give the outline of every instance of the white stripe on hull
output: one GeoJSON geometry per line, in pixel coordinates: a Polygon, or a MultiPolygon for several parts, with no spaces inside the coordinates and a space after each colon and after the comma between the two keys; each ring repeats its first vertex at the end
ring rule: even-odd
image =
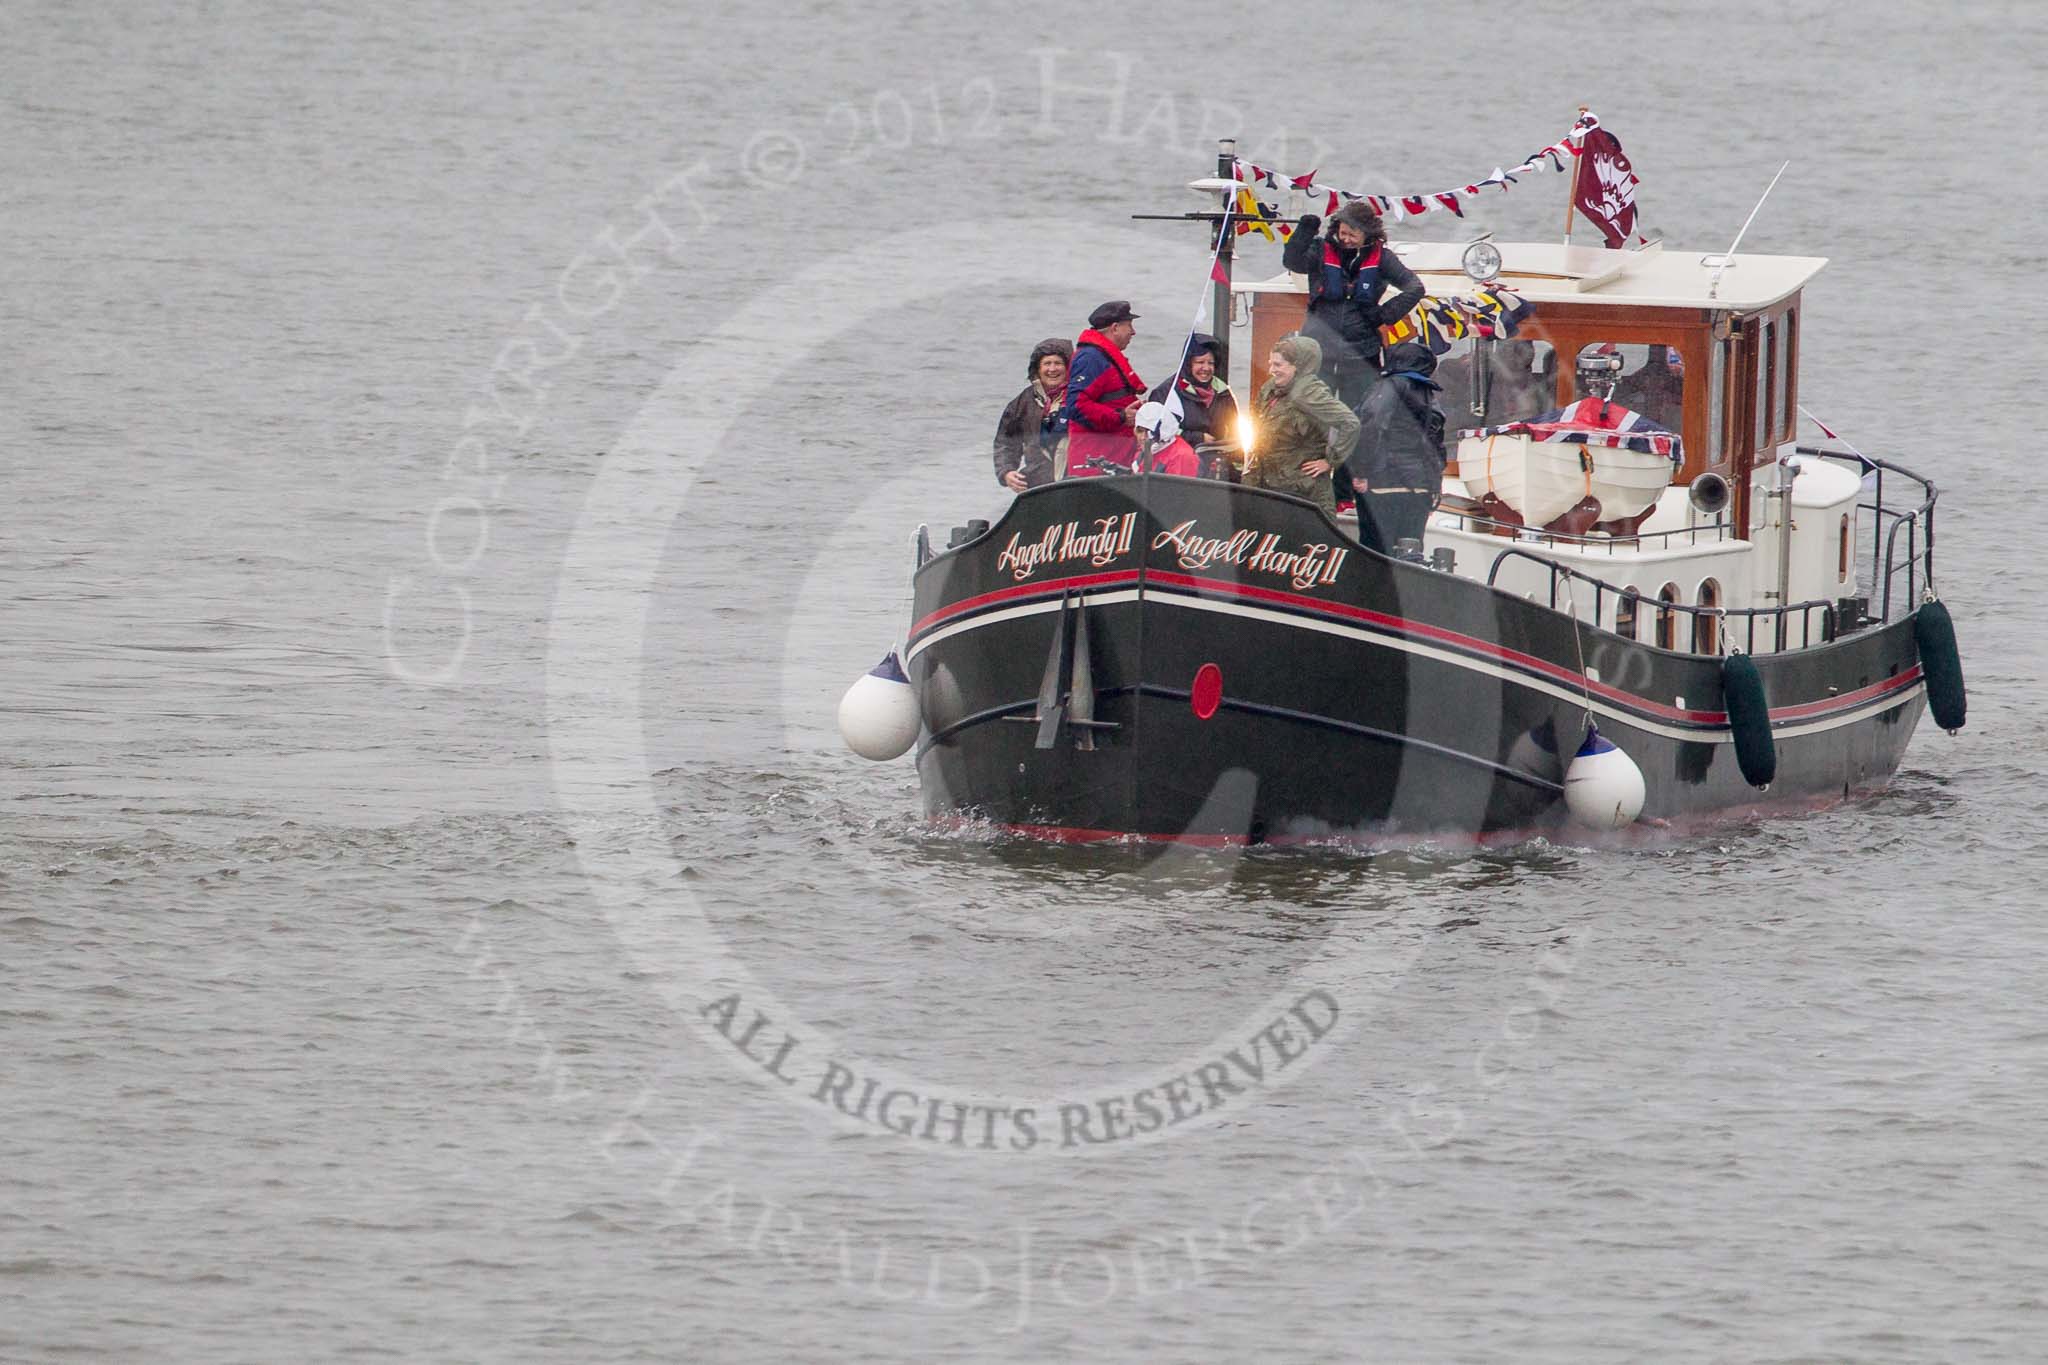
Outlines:
{"type": "MultiPolygon", "coordinates": [[[[1592,711],[1598,716],[1673,740],[1696,743],[1727,744],[1734,741],[1729,727],[1691,728],[1667,724],[1586,695],[1563,684],[1494,662],[1367,627],[1239,602],[1193,596],[1155,585],[1148,589],[1152,603],[1268,622],[1344,638],[1357,639],[1492,677],[1592,711]]],[[[1925,692],[1925,683],[1917,681],[1901,690],[1874,698],[1838,713],[1772,727],[1773,739],[1797,737],[1841,728],[1902,704],[1925,692]]],[[[939,628],[922,638],[910,651],[911,659],[934,643],[985,625],[1060,610],[1062,599],[1050,598],[1020,606],[1002,609],[939,628]]],[[[1124,589],[1083,596],[1090,605],[1139,601],[1138,589],[1124,589]]]]}
{"type": "MultiPolygon", "coordinates": [[[[932,644],[979,627],[1038,614],[1057,612],[1064,606],[1063,598],[1049,597],[1018,606],[1003,608],[934,629],[909,649],[905,661],[913,659],[932,644]]],[[[1137,588],[1080,594],[1090,606],[1138,601],[1141,595],[1137,588]]]]}

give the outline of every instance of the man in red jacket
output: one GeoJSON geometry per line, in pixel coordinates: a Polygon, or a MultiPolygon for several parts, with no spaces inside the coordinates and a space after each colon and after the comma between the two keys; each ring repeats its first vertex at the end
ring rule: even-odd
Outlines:
{"type": "Polygon", "coordinates": [[[1063,412],[1068,425],[1067,477],[1091,477],[1132,468],[1138,448],[1134,430],[1136,412],[1147,391],[1123,352],[1135,334],[1135,316],[1128,301],[1118,300],[1102,304],[1089,315],[1089,328],[1079,336],[1070,368],[1063,412]]]}

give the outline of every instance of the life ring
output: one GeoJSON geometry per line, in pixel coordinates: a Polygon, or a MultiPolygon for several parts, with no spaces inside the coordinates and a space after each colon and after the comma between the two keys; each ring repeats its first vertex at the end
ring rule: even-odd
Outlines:
{"type": "Polygon", "coordinates": [[[1964,726],[1966,718],[1966,692],[1952,620],[1944,604],[1937,600],[1924,602],[1915,615],[1914,631],[1931,715],[1942,729],[1954,734],[1964,726]]]}
{"type": "Polygon", "coordinates": [[[1767,788],[1775,777],[1776,759],[1765,687],[1757,666],[1747,654],[1729,654],[1723,661],[1722,674],[1725,708],[1732,733],[1738,766],[1744,779],[1755,788],[1767,788]]]}

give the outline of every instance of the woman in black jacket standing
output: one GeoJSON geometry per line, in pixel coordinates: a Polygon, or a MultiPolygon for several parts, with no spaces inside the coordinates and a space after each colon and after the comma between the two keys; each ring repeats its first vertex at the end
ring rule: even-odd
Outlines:
{"type": "Polygon", "coordinates": [[[1325,379],[1355,409],[1380,371],[1381,353],[1380,328],[1405,318],[1425,296],[1425,286],[1386,245],[1385,231],[1378,215],[1362,200],[1343,206],[1329,221],[1327,233],[1316,235],[1321,220],[1313,215],[1303,217],[1284,250],[1283,263],[1287,269],[1308,276],[1309,300],[1303,332],[1323,345],[1325,379]]]}
{"type": "MultiPolygon", "coordinates": [[[[1313,215],[1303,216],[1282,254],[1285,269],[1308,276],[1309,300],[1303,334],[1319,342],[1323,351],[1322,378],[1355,413],[1361,411],[1368,392],[1381,374],[1381,327],[1404,319],[1425,296],[1424,284],[1387,246],[1383,222],[1367,203],[1353,200],[1330,218],[1327,233],[1316,235],[1322,220],[1313,215]]],[[[1336,491],[1339,502],[1350,496],[1347,473],[1339,468],[1336,491]]]]}

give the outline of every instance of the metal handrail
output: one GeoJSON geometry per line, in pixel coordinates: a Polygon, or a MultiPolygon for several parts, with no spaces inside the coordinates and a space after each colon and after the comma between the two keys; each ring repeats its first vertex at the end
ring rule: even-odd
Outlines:
{"type": "Polygon", "coordinates": [[[1872,501],[1858,503],[1859,509],[1871,511],[1875,518],[1872,530],[1870,590],[1880,597],[1879,620],[1890,621],[1894,580],[1901,567],[1897,558],[1897,539],[1902,528],[1907,531],[1907,556],[1903,568],[1906,575],[1906,603],[1916,603],[1922,583],[1929,594],[1934,590],[1933,551],[1935,507],[1939,491],[1932,481],[1899,465],[1852,451],[1837,451],[1811,446],[1796,446],[1795,453],[1856,464],[1862,475],[1876,474],[1872,501]],[[1909,512],[1885,506],[1883,481],[1887,472],[1912,481],[1920,488],[1925,498],[1909,512]],[[1925,548],[1920,545],[1920,528],[1925,523],[1925,548]],[[1885,518],[1892,519],[1888,532],[1884,528],[1885,518]]]}
{"type": "Polygon", "coordinates": [[[1814,644],[1813,613],[1821,613],[1821,643],[1835,638],[1833,602],[1821,599],[1783,606],[1741,608],[1682,603],[1644,595],[1630,587],[1621,587],[1518,546],[1501,550],[1490,566],[1486,581],[1493,588],[1502,563],[1511,558],[1524,558],[1544,567],[1549,572],[1549,609],[1557,610],[1557,590],[1560,577],[1586,582],[1594,587],[1592,623],[1599,626],[1605,594],[1634,597],[1638,603],[1653,606],[1657,611],[1681,613],[1693,621],[1693,639],[1698,639],[1698,619],[1712,616],[1717,622],[1716,639],[1725,643],[1728,618],[1747,618],[1747,651],[1754,654],[1758,623],[1766,618],[1776,618],[1776,650],[1788,648],[1790,615],[1797,611],[1801,620],[1801,649],[1814,644]]]}
{"type": "Polygon", "coordinates": [[[1611,552],[1620,547],[1640,547],[1644,542],[1688,536],[1690,545],[1698,545],[1703,534],[1711,534],[1716,542],[1728,540],[1733,528],[1726,520],[1718,517],[1710,524],[1676,528],[1665,531],[1615,536],[1594,536],[1542,531],[1522,523],[1505,522],[1481,514],[1438,505],[1436,513],[1452,516],[1477,527],[1515,533],[1536,531],[1545,541],[1575,545],[1589,549],[1605,549],[1611,552]]]}
{"type": "MultiPolygon", "coordinates": [[[[1874,514],[1870,589],[1880,596],[1878,621],[1890,622],[1894,580],[1903,567],[1907,603],[1917,602],[1920,586],[1933,593],[1934,508],[1939,494],[1933,482],[1897,464],[1855,453],[1799,445],[1796,454],[1854,463],[1862,474],[1876,474],[1872,501],[1857,504],[1874,514]],[[1908,512],[1884,505],[1884,477],[1887,472],[1912,481],[1922,490],[1925,499],[1908,512]],[[1896,545],[1902,530],[1906,536],[1906,557],[1901,566],[1896,545]],[[1889,531],[1882,529],[1886,518],[1892,519],[1889,531]],[[1925,545],[1920,537],[1924,522],[1925,545]]],[[[1606,594],[1633,596],[1637,602],[1654,604],[1657,611],[1681,613],[1694,621],[1693,639],[1698,640],[1698,618],[1709,615],[1717,620],[1717,640],[1726,648],[1726,625],[1730,618],[1747,618],[1748,651],[1754,652],[1759,622],[1775,622],[1775,649],[1789,648],[1791,615],[1799,614],[1801,648],[1814,644],[1813,614],[1820,613],[1822,643],[1837,637],[1842,623],[1836,617],[1836,603],[1824,600],[1743,608],[1699,605],[1647,597],[1634,587],[1622,587],[1518,545],[1503,549],[1491,563],[1485,582],[1494,588],[1502,565],[1511,558],[1527,559],[1542,566],[1549,575],[1549,609],[1557,610],[1559,580],[1578,580],[1594,587],[1592,621],[1598,627],[1606,594]]],[[[1546,540],[1593,544],[1601,543],[1593,538],[1545,533],[1546,540]]],[[[1512,525],[1452,510],[1461,519],[1498,526],[1512,525]]],[[[1687,533],[1683,530],[1651,534],[1655,538],[1687,533]]],[[[1623,543],[1652,537],[1615,538],[1623,543]]]]}

